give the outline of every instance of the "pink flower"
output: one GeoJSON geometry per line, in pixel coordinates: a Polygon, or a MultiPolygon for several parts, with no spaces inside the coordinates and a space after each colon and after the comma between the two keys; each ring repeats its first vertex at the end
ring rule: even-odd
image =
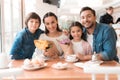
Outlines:
{"type": "Polygon", "coordinates": [[[57,42],[58,40],[60,44],[62,44],[69,45],[70,43],[70,39],[66,38],[67,39],[57,40],[57,42]]]}

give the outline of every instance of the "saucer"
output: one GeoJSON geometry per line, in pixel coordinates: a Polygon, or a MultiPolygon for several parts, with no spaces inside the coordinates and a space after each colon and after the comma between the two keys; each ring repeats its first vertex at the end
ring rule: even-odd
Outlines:
{"type": "Polygon", "coordinates": [[[77,62],[79,60],[77,58],[73,60],[71,59],[65,59],[66,62],[77,62]]]}
{"type": "Polygon", "coordinates": [[[37,70],[43,68],[47,66],[47,63],[43,63],[45,64],[41,66],[33,66],[31,67],[24,65],[21,67],[25,70],[37,70]]]}
{"type": "Polygon", "coordinates": [[[86,64],[90,64],[99,65],[104,62],[100,60],[93,61],[91,60],[86,62],[84,63],[86,64]]]}
{"type": "Polygon", "coordinates": [[[59,62],[57,63],[52,65],[52,68],[56,69],[61,70],[67,69],[68,64],[67,63],[63,63],[59,62]]]}
{"type": "Polygon", "coordinates": [[[85,67],[85,64],[81,62],[78,62],[73,64],[78,67],[83,68],[85,67]]]}

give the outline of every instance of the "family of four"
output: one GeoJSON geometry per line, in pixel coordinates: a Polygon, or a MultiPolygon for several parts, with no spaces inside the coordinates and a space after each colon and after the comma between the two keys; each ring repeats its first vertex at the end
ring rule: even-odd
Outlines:
{"type": "Polygon", "coordinates": [[[18,60],[19,59],[24,59],[28,58],[31,59],[33,55],[34,52],[39,53],[39,49],[36,48],[34,44],[34,40],[39,39],[48,40],[54,42],[55,45],[54,46],[43,53],[44,56],[53,58],[57,58],[60,56],[66,55],[64,51],[65,47],[64,49],[60,44],[58,40],[60,40],[64,38],[68,38],[70,39],[70,43],[69,48],[70,46],[70,53],[68,54],[75,54],[78,58],[80,60],[91,60],[91,57],[94,51],[95,52],[98,54],[98,59],[106,61],[111,60],[119,61],[117,56],[116,43],[117,37],[116,39],[116,34],[113,28],[106,24],[98,23],[96,21],[96,15],[95,10],[89,7],[83,7],[80,12],[80,22],[76,21],[71,23],[70,27],[69,28],[69,35],[67,35],[59,28],[57,16],[54,13],[50,12],[46,13],[43,18],[43,22],[45,26],[45,31],[40,30],[39,27],[41,23],[41,19],[40,18],[37,14],[33,12],[29,14],[28,15],[25,22],[26,26],[26,28],[25,28],[17,34],[14,42],[10,52],[11,58],[14,59],[18,60]]]}

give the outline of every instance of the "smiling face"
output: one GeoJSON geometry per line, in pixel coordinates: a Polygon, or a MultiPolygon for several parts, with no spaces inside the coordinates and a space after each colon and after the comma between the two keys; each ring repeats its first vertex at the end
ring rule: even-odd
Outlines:
{"type": "Polygon", "coordinates": [[[106,9],[107,13],[111,15],[112,15],[114,11],[113,8],[108,8],[110,9],[106,9]]]}
{"type": "Polygon", "coordinates": [[[31,33],[35,33],[35,32],[39,27],[40,23],[38,19],[31,19],[33,18],[29,19],[27,24],[28,26],[28,28],[31,33]]]}
{"type": "Polygon", "coordinates": [[[89,29],[95,26],[96,21],[96,17],[92,12],[91,10],[86,10],[82,12],[81,11],[80,17],[80,21],[83,26],[87,29],[89,29]]]}
{"type": "Polygon", "coordinates": [[[81,28],[77,26],[73,26],[72,28],[71,26],[70,34],[71,32],[71,36],[72,36],[74,41],[80,41],[81,40],[82,32],[81,28]]]}
{"type": "Polygon", "coordinates": [[[47,29],[50,33],[52,33],[56,31],[57,31],[57,25],[58,23],[55,17],[53,16],[48,16],[50,17],[46,17],[44,20],[44,23],[47,29]]]}

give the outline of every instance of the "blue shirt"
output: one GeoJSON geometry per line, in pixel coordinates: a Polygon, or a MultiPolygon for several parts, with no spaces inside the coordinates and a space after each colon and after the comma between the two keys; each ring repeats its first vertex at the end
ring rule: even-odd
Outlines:
{"type": "Polygon", "coordinates": [[[35,49],[34,40],[39,38],[40,34],[44,32],[45,31],[43,31],[39,29],[34,33],[34,34],[29,31],[28,28],[25,28],[17,34],[15,39],[13,43],[13,45],[10,52],[10,56],[11,55],[13,56],[10,58],[14,59],[19,60],[17,59],[21,59],[30,58],[28,59],[32,58],[33,53],[35,49]]]}
{"type": "MultiPolygon", "coordinates": [[[[106,24],[102,24],[96,23],[96,27],[93,34],[93,52],[99,53],[102,54],[103,59],[106,60],[113,60],[118,61],[117,53],[116,44],[117,39],[115,30],[113,28],[106,24]]],[[[87,37],[87,33],[85,29],[86,39],[87,37]]]]}

